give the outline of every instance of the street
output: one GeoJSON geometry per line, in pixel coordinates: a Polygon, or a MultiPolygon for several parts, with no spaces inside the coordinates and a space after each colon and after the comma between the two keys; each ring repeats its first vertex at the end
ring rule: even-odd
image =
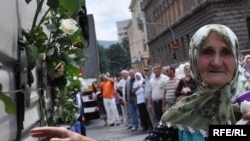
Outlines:
{"type": "Polygon", "coordinates": [[[97,139],[99,141],[141,141],[147,136],[149,132],[145,131],[141,131],[140,127],[137,131],[132,131],[126,127],[125,126],[124,124],[120,124],[119,126],[108,127],[110,126],[104,126],[104,124],[103,120],[98,119],[90,121],[91,122],[86,125],[86,135],[89,137],[97,139]]]}

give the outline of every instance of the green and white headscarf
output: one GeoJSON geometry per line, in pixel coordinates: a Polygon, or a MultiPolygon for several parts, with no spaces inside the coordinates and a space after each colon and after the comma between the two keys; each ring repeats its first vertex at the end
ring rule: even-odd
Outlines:
{"type": "Polygon", "coordinates": [[[192,77],[197,81],[198,85],[198,89],[193,95],[187,96],[178,102],[174,105],[167,111],[163,115],[161,120],[162,124],[164,124],[168,126],[177,127],[182,130],[187,130],[191,132],[197,132],[201,133],[205,137],[207,136],[208,130],[209,125],[215,124],[220,125],[228,125],[236,123],[230,99],[234,96],[235,92],[238,75],[238,66],[239,62],[238,57],[238,49],[239,47],[237,38],[233,31],[227,27],[223,25],[215,24],[210,24],[202,27],[194,34],[191,40],[189,48],[189,57],[190,65],[192,72],[192,77]],[[233,75],[232,81],[219,89],[214,89],[209,85],[202,81],[201,77],[198,70],[198,62],[201,46],[204,41],[208,35],[211,31],[215,31],[219,33],[225,40],[232,50],[235,60],[234,77],[233,75]]]}

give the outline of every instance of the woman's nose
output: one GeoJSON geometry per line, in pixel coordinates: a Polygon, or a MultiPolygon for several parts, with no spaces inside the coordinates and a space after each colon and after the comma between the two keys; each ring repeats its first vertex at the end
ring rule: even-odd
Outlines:
{"type": "Polygon", "coordinates": [[[212,60],[211,61],[211,65],[216,66],[221,66],[223,63],[220,55],[219,54],[215,54],[217,55],[214,55],[212,60]]]}

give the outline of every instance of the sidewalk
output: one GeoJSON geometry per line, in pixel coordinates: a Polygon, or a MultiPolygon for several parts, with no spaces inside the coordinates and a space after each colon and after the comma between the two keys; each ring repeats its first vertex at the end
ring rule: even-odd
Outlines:
{"type": "Polygon", "coordinates": [[[110,126],[104,126],[104,122],[101,120],[100,120],[96,119],[98,120],[94,120],[88,125],[86,127],[87,136],[90,137],[97,139],[99,141],[143,141],[144,138],[150,133],[143,131],[142,131],[139,129],[135,131],[132,131],[122,124],[118,126],[108,127],[110,126]]]}
{"type": "Polygon", "coordinates": [[[126,138],[125,138],[120,141],[143,141],[143,140],[147,135],[148,137],[148,133],[144,134],[138,135],[137,136],[133,136],[126,138]]]}

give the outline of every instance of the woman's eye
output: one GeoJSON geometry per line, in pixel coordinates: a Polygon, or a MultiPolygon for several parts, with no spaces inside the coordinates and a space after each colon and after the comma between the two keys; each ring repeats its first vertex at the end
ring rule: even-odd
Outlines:
{"type": "Polygon", "coordinates": [[[205,49],[201,51],[201,54],[204,55],[210,55],[214,53],[215,52],[211,49],[205,49]]]}
{"type": "Polygon", "coordinates": [[[232,53],[229,49],[226,49],[222,50],[222,55],[231,55],[232,53]]]}

